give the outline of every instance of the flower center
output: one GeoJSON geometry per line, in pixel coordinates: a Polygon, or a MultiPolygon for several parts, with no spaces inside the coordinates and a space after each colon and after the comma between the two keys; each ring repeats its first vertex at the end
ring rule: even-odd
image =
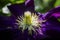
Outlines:
{"type": "Polygon", "coordinates": [[[17,24],[19,28],[22,28],[22,31],[26,30],[27,28],[30,34],[33,30],[35,33],[36,29],[36,28],[40,28],[41,25],[38,19],[38,16],[35,14],[28,11],[24,13],[24,16],[17,17],[19,18],[15,21],[17,21],[16,25],[17,24]]]}

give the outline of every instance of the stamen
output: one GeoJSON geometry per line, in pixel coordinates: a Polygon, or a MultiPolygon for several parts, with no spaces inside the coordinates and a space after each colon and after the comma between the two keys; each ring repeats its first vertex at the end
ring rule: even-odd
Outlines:
{"type": "Polygon", "coordinates": [[[43,20],[41,23],[38,17],[40,17],[35,14],[28,11],[26,12],[25,12],[23,16],[18,17],[17,21],[16,19],[17,23],[16,23],[18,26],[18,28],[22,28],[22,31],[26,30],[27,28],[30,35],[31,34],[33,30],[35,33],[36,31],[37,30],[35,29],[40,28],[42,22],[44,22],[43,20]]]}

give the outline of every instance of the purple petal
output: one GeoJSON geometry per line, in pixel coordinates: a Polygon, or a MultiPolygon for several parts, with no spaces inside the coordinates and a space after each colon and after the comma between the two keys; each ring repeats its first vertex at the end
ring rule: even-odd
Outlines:
{"type": "Polygon", "coordinates": [[[60,38],[60,33],[59,35],[60,31],[60,22],[54,17],[49,18],[46,22],[45,25],[46,29],[45,27],[46,31],[45,29],[46,34],[50,37],[58,37],[59,36],[60,38]]]}
{"type": "Polygon", "coordinates": [[[34,0],[28,0],[25,2],[26,8],[26,12],[28,10],[34,12],[34,0]]]}
{"type": "Polygon", "coordinates": [[[13,15],[18,16],[19,16],[23,14],[25,10],[25,6],[24,3],[22,4],[14,4],[10,6],[8,6],[9,9],[13,15]]]}
{"type": "Polygon", "coordinates": [[[60,19],[60,7],[56,7],[58,8],[54,8],[49,11],[45,14],[45,18],[47,19],[53,16],[56,18],[58,18],[59,17],[60,19]]]}
{"type": "Polygon", "coordinates": [[[1,20],[0,18],[0,30],[3,30],[9,28],[14,28],[15,22],[15,17],[11,16],[11,17],[4,16],[0,16],[1,20]]]}
{"type": "Polygon", "coordinates": [[[60,12],[58,12],[51,15],[54,16],[57,18],[60,18],[60,12]]]}
{"type": "Polygon", "coordinates": [[[46,20],[45,25],[46,29],[45,27],[46,31],[45,29],[45,34],[49,36],[47,37],[55,37],[59,38],[60,36],[60,22],[56,19],[59,18],[60,18],[60,7],[55,7],[57,8],[54,8],[49,11],[45,14],[43,16],[45,19],[46,20]]]}
{"type": "Polygon", "coordinates": [[[25,5],[27,5],[30,1],[31,0],[26,0],[25,5]]]}
{"type": "Polygon", "coordinates": [[[34,10],[34,0],[28,0],[24,3],[20,4],[13,4],[9,6],[8,7],[12,14],[16,16],[18,16],[22,15],[25,11],[29,11],[33,12],[34,10]]]}

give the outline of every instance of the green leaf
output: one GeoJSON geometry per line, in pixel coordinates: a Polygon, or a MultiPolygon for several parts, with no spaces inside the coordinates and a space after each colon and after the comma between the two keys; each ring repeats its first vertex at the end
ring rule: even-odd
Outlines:
{"type": "Polygon", "coordinates": [[[60,6],[60,0],[56,0],[56,2],[54,6],[57,7],[55,6],[60,6]]]}

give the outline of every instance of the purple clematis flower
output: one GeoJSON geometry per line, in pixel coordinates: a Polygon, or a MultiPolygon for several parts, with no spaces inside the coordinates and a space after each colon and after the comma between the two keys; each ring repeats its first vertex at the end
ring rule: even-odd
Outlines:
{"type": "MultiPolygon", "coordinates": [[[[8,6],[9,10],[11,11],[12,14],[12,16],[9,17],[7,17],[6,16],[4,17],[4,16],[0,16],[2,18],[0,22],[1,22],[0,27],[3,27],[5,29],[7,28],[7,29],[11,29],[11,30],[9,30],[10,31],[10,33],[12,33],[10,34],[11,35],[13,40],[39,40],[42,39],[46,37],[46,34],[48,37],[52,37],[52,35],[54,36],[54,35],[56,35],[56,34],[60,33],[60,29],[59,28],[60,27],[60,22],[57,20],[57,18],[60,18],[60,12],[59,11],[60,11],[60,7],[58,7],[50,10],[50,11],[48,11],[46,14],[38,14],[37,12],[36,14],[31,14],[34,13],[36,11],[34,10],[34,1],[33,0],[27,0],[25,3],[22,3],[22,4],[13,4],[14,5],[8,6]],[[24,30],[24,33],[22,33],[23,30],[22,31],[17,29],[18,28],[18,25],[16,25],[15,23],[21,24],[23,27],[25,29],[24,27],[25,27],[25,24],[24,25],[22,23],[24,22],[25,23],[27,22],[28,25],[27,26],[29,26],[29,27],[27,27],[28,29],[24,30]],[[28,30],[30,28],[31,30],[34,30],[32,31],[32,35],[30,35],[28,34],[28,30]],[[22,21],[20,21],[21,18],[20,18],[20,16],[24,15],[22,18],[24,18],[24,19],[22,19],[22,21]],[[27,20],[28,18],[30,21],[28,22],[28,21],[25,21],[25,19],[27,20]],[[31,21],[30,18],[35,21],[30,22],[31,21]],[[26,14],[26,11],[30,11],[30,12],[27,12],[27,14],[26,14]],[[35,30],[37,31],[37,34],[35,33],[35,30]],[[36,20],[38,19],[38,22],[36,22],[36,20]],[[54,31],[58,31],[58,33],[54,31]],[[16,22],[17,19],[19,20],[16,22]],[[37,23],[35,24],[35,22],[37,23]],[[39,25],[38,27],[37,25],[39,25]],[[33,28],[31,28],[33,26],[33,28]],[[22,23],[19,23],[22,22],[22,23]],[[32,25],[31,25],[32,22],[32,25]],[[25,14],[24,13],[25,12],[25,14]],[[24,16],[26,16],[24,17],[24,16]],[[36,24],[38,24],[36,25],[36,24]],[[54,35],[53,34],[54,33],[54,35]],[[57,33],[55,34],[55,33],[57,33]],[[31,12],[31,13],[30,13],[31,12]],[[37,14],[38,14],[38,15],[37,14]],[[32,16],[31,15],[32,15],[32,16]],[[18,17],[19,17],[19,18],[18,17]],[[27,18],[27,19],[26,18],[27,18]],[[33,19],[34,18],[34,19],[33,19]],[[36,18],[36,19],[35,19],[36,18]],[[34,19],[35,19],[35,20],[34,19]],[[34,24],[33,23],[34,23],[34,24]],[[30,25],[31,25],[31,26],[30,25]],[[12,34],[12,35],[11,34],[12,34]]],[[[21,26],[19,25],[20,29],[22,29],[21,26]]],[[[30,33],[31,31],[29,32],[30,33]]]]}

